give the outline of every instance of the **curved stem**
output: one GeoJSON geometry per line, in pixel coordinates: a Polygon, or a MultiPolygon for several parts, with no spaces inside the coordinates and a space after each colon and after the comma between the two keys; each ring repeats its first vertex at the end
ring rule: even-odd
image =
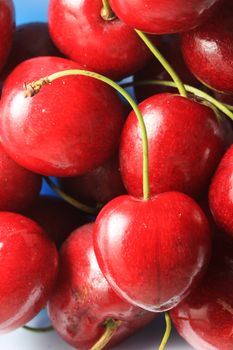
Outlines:
{"type": "Polygon", "coordinates": [[[41,333],[49,332],[54,330],[53,326],[50,326],[42,328],[37,328],[25,325],[21,328],[23,328],[28,331],[34,332],[41,333]]]}
{"type": "Polygon", "coordinates": [[[101,15],[102,18],[107,21],[111,21],[115,19],[116,19],[116,17],[111,8],[109,4],[108,0],[102,0],[102,4],[101,15]]]}
{"type": "Polygon", "coordinates": [[[171,330],[171,320],[169,315],[166,311],[165,315],[166,327],[166,328],[164,336],[160,345],[159,350],[164,350],[168,340],[170,336],[171,330]]]}
{"type": "Polygon", "coordinates": [[[92,346],[90,350],[100,350],[104,348],[109,342],[119,327],[121,323],[121,321],[116,321],[112,319],[109,319],[105,324],[105,331],[101,337],[94,346],[92,346]]]}
{"type": "Polygon", "coordinates": [[[46,84],[50,83],[57,79],[67,76],[74,75],[80,75],[90,77],[101,81],[112,87],[122,95],[128,102],[131,106],[135,113],[139,123],[141,129],[142,137],[143,159],[143,196],[144,200],[148,199],[150,195],[149,182],[149,167],[148,140],[147,133],[144,121],[141,113],[136,103],[130,95],[119,85],[112,80],[102,75],[90,71],[74,69],[75,70],[67,70],[58,72],[51,75],[47,77],[42,78],[29,84],[25,84],[25,97],[31,97],[40,91],[41,87],[46,84]]]}
{"type": "Polygon", "coordinates": [[[63,200],[67,202],[76,208],[88,214],[96,215],[102,207],[98,207],[100,206],[93,208],[88,206],[78,201],[64,192],[53,183],[48,177],[44,177],[44,179],[51,189],[60,196],[63,200]]]}
{"type": "Polygon", "coordinates": [[[185,87],[185,86],[177,74],[169,63],[154,45],[150,39],[144,33],[140,31],[135,29],[136,32],[144,42],[146,45],[157,59],[162,65],[167,72],[171,77],[175,84],[181,96],[186,97],[187,97],[187,93],[185,87]]]}
{"type": "MultiPolygon", "coordinates": [[[[209,102],[221,111],[226,115],[232,120],[233,120],[233,111],[230,110],[228,106],[222,103],[211,96],[205,92],[202,91],[194,87],[185,84],[185,89],[196,96],[201,98],[209,102]]],[[[174,82],[170,81],[150,80],[144,80],[146,81],[141,81],[139,82],[122,84],[122,88],[123,86],[125,87],[133,85],[137,86],[146,85],[155,85],[171,87],[176,88],[176,86],[174,82]]]]}

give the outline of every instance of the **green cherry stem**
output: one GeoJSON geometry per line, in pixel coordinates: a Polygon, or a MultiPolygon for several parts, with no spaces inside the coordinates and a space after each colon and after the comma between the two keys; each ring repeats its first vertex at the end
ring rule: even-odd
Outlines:
{"type": "Polygon", "coordinates": [[[168,340],[170,336],[171,330],[171,320],[169,315],[166,311],[165,316],[166,328],[165,333],[160,345],[159,350],[164,350],[168,340]]]}
{"type": "Polygon", "coordinates": [[[23,328],[28,331],[40,333],[44,333],[53,331],[54,330],[53,326],[43,327],[45,328],[38,328],[32,327],[25,325],[21,328],[23,328]]]}
{"type": "Polygon", "coordinates": [[[102,336],[97,342],[90,350],[102,350],[109,342],[119,327],[121,323],[121,321],[117,321],[112,319],[108,319],[110,320],[107,320],[104,326],[105,327],[105,331],[102,336]]]}
{"type": "Polygon", "coordinates": [[[94,207],[90,207],[78,201],[64,192],[53,183],[48,177],[44,177],[44,179],[51,189],[56,193],[65,201],[81,211],[85,213],[93,215],[97,215],[99,211],[101,208],[101,206],[94,207]]]}
{"type": "Polygon", "coordinates": [[[149,179],[149,169],[148,140],[146,128],[142,115],[136,103],[130,95],[122,87],[112,80],[102,75],[90,71],[74,69],[75,70],[67,70],[58,72],[46,77],[40,79],[31,83],[24,85],[25,90],[24,97],[31,97],[38,93],[43,85],[51,83],[55,80],[67,76],[76,75],[80,75],[90,77],[101,81],[105,83],[113,88],[121,94],[128,102],[131,106],[135,113],[139,123],[141,129],[142,137],[143,159],[143,196],[144,200],[148,200],[150,196],[149,179]]]}
{"type": "Polygon", "coordinates": [[[115,19],[116,19],[116,17],[111,8],[109,4],[108,0],[102,0],[102,7],[101,12],[100,14],[103,19],[107,21],[111,21],[115,19]]]}
{"type": "Polygon", "coordinates": [[[176,72],[175,72],[173,68],[165,58],[160,52],[154,45],[150,39],[148,38],[146,34],[136,29],[135,30],[136,32],[146,45],[152,53],[154,55],[164,68],[171,77],[175,84],[181,96],[186,97],[187,97],[187,93],[185,87],[183,83],[176,72]]]}
{"type": "MultiPolygon", "coordinates": [[[[196,96],[205,100],[209,102],[221,111],[226,115],[232,120],[233,120],[233,111],[230,110],[228,106],[222,103],[211,96],[205,92],[202,91],[194,87],[185,84],[185,89],[189,92],[196,96]]],[[[132,85],[137,86],[151,85],[155,85],[171,87],[176,88],[176,84],[174,82],[170,81],[150,80],[146,80],[144,81],[140,81],[132,83],[127,83],[120,85],[123,87],[127,87],[132,85]]]]}

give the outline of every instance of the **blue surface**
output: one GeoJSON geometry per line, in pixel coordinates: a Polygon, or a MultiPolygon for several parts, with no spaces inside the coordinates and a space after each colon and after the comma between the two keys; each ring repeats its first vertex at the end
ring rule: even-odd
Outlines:
{"type": "Polygon", "coordinates": [[[13,0],[15,6],[16,14],[16,24],[18,25],[30,22],[39,22],[37,21],[47,22],[47,18],[48,6],[49,0],[13,0]]]}

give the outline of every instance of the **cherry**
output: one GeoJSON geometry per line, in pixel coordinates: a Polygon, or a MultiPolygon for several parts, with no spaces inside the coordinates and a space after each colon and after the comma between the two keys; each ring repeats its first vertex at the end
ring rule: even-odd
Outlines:
{"type": "Polygon", "coordinates": [[[212,180],[211,185],[209,191],[209,202],[211,210],[215,220],[219,226],[232,236],[233,236],[233,220],[232,216],[233,204],[232,192],[233,178],[233,144],[227,151],[222,159],[212,180]]]}
{"type": "Polygon", "coordinates": [[[31,205],[36,199],[39,194],[41,186],[41,176],[35,174],[31,172],[20,166],[7,155],[0,143],[0,211],[21,211],[25,209],[31,205]]]}
{"type": "Polygon", "coordinates": [[[134,27],[148,33],[166,34],[186,31],[199,25],[207,19],[218,7],[222,1],[220,0],[189,0],[188,2],[185,0],[156,0],[134,0],[133,2],[129,0],[109,0],[111,6],[116,15],[125,23],[134,28],[134,27]]]}
{"type": "Polygon", "coordinates": [[[52,295],[48,304],[49,313],[53,326],[63,339],[78,349],[90,349],[97,341],[104,332],[106,322],[111,319],[121,322],[118,329],[107,346],[111,347],[151,321],[156,315],[129,304],[118,297],[109,285],[101,272],[97,263],[93,248],[92,234],[94,224],[88,224],[74,231],[63,245],[60,252],[60,260],[61,266],[59,274],[57,286],[52,295]]]}
{"type": "Polygon", "coordinates": [[[105,163],[92,171],[83,175],[76,177],[60,178],[59,181],[63,190],[70,195],[78,200],[81,200],[93,204],[100,203],[98,204],[106,203],[115,197],[122,194],[126,193],[121,177],[119,169],[118,153],[105,163]]]}
{"type": "MultiPolygon", "coordinates": [[[[212,175],[220,160],[225,148],[224,141],[224,123],[222,119],[217,117],[213,110],[205,105],[189,99],[177,95],[166,93],[155,95],[141,103],[139,108],[145,120],[148,135],[149,149],[149,166],[150,188],[152,195],[158,193],[174,190],[180,191],[196,197],[203,191],[208,184],[212,175]]],[[[120,164],[123,180],[127,190],[131,194],[137,197],[142,197],[142,172],[141,168],[142,160],[142,145],[140,128],[135,115],[132,111],[125,123],[122,135],[120,147],[120,164]]]]}
{"type": "MultiPolygon", "coordinates": [[[[172,319],[178,331],[182,337],[196,349],[201,350],[231,350],[232,346],[233,302],[233,297],[232,293],[233,285],[233,246],[225,245],[225,252],[222,247],[220,252],[216,254],[202,283],[191,295],[170,312],[172,319]]],[[[221,247],[222,243],[218,242],[218,246],[221,247]]]]}
{"type": "Polygon", "coordinates": [[[0,0],[0,11],[1,15],[0,28],[0,71],[1,71],[6,62],[8,55],[9,55],[12,43],[14,30],[15,26],[15,18],[13,1],[11,0],[0,0]]]}
{"type": "Polygon", "coordinates": [[[199,27],[187,33],[184,33],[182,37],[182,50],[186,63],[194,75],[205,84],[212,88],[226,93],[233,94],[233,12],[233,7],[231,1],[226,1],[225,4],[217,14],[217,15],[199,27]]]}
{"type": "Polygon", "coordinates": [[[52,240],[56,243],[57,247],[60,247],[61,245],[72,231],[78,227],[84,224],[88,220],[79,211],[64,201],[63,201],[58,198],[45,195],[38,198],[38,199],[24,214],[28,217],[36,222],[42,227],[52,240]]]}
{"type": "Polygon", "coordinates": [[[52,57],[37,57],[23,62],[10,74],[3,88],[1,118],[1,133],[2,143],[8,154],[17,162],[28,169],[45,175],[62,176],[75,176],[92,170],[107,160],[117,148],[122,127],[124,114],[123,108],[119,98],[110,87],[91,78],[85,77],[66,77],[54,83],[52,88],[47,86],[37,95],[32,98],[24,98],[24,93],[22,87],[25,81],[32,81],[39,77],[61,70],[75,68],[83,69],[79,64],[62,58],[52,57]]]}
{"type": "Polygon", "coordinates": [[[87,66],[92,70],[111,77],[111,78],[119,80],[134,73],[143,67],[152,57],[150,52],[134,31],[133,29],[129,27],[118,19],[108,20],[104,20],[101,16],[102,0],[88,0],[80,1],[58,0],[50,0],[49,15],[49,26],[51,35],[58,48],[67,56],[75,61],[87,66]]]}
{"type": "Polygon", "coordinates": [[[29,219],[21,215],[8,212],[0,212],[0,273],[1,277],[0,292],[0,333],[6,333],[24,325],[34,317],[46,303],[54,285],[57,269],[57,262],[58,264],[57,253],[54,244],[50,241],[42,229],[35,223],[29,219]]]}
{"type": "Polygon", "coordinates": [[[94,247],[97,259],[101,270],[112,287],[122,298],[149,311],[163,311],[171,308],[178,304],[194,287],[202,276],[208,262],[210,253],[210,234],[207,220],[198,205],[190,198],[184,194],[176,192],[167,192],[143,201],[127,195],[115,198],[102,209],[97,218],[94,230],[94,247]]]}

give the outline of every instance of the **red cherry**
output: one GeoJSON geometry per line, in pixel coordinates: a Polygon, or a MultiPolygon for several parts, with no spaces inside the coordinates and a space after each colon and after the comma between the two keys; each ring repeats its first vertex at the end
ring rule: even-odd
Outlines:
{"type": "Polygon", "coordinates": [[[233,219],[232,215],[233,205],[232,191],[233,181],[233,144],[225,154],[221,161],[213,178],[211,184],[209,191],[209,202],[211,210],[215,220],[219,226],[232,236],[233,236],[233,219]]]}
{"type": "Polygon", "coordinates": [[[48,304],[50,317],[54,327],[61,337],[73,346],[79,349],[90,349],[97,341],[104,332],[104,324],[109,319],[120,320],[122,323],[107,346],[112,346],[121,341],[137,330],[149,323],[156,315],[129,304],[121,299],[114,293],[101,272],[97,263],[93,248],[92,234],[94,224],[88,224],[74,231],[62,247],[60,254],[60,258],[61,266],[57,286],[48,304]]]}
{"type": "Polygon", "coordinates": [[[15,161],[8,157],[1,144],[0,145],[0,211],[21,211],[25,209],[32,204],[39,194],[41,186],[41,176],[35,174],[18,165],[15,161]]]}
{"type": "Polygon", "coordinates": [[[182,0],[133,0],[135,1],[127,0],[110,0],[110,5],[117,16],[124,22],[130,26],[141,30],[148,33],[167,34],[186,31],[199,25],[207,19],[218,7],[222,0],[188,0],[190,1],[182,0]]]}
{"type": "Polygon", "coordinates": [[[102,0],[87,0],[81,1],[59,0],[50,0],[49,15],[49,26],[51,35],[55,43],[60,50],[71,59],[89,67],[95,71],[119,80],[134,73],[143,67],[152,57],[151,53],[137,35],[132,28],[129,27],[118,19],[110,21],[104,20],[101,16],[102,0]]]}
{"type": "Polygon", "coordinates": [[[232,292],[233,288],[233,246],[231,245],[231,251],[226,252],[222,250],[215,258],[212,262],[206,275],[200,286],[186,299],[175,308],[171,312],[172,319],[180,335],[197,350],[232,350],[233,338],[232,330],[233,320],[233,296],[232,292]]]}
{"type": "MultiPolygon", "coordinates": [[[[193,100],[176,95],[167,93],[163,93],[150,97],[139,105],[140,110],[144,118],[148,134],[149,150],[149,166],[150,188],[152,195],[158,193],[174,190],[183,192],[194,196],[198,196],[208,184],[212,175],[220,160],[225,148],[224,137],[224,120],[218,119],[214,111],[210,108],[193,100]]],[[[141,131],[134,112],[131,112],[125,124],[121,138],[120,151],[120,164],[123,180],[127,190],[131,194],[137,197],[142,197],[142,148],[141,131]]]]}
{"type": "Polygon", "coordinates": [[[13,38],[13,34],[15,26],[15,22],[14,5],[12,0],[0,0],[0,11],[1,15],[0,26],[0,71],[1,71],[6,62],[8,56],[10,52],[11,47],[13,38]]]}
{"type": "Polygon", "coordinates": [[[24,98],[23,85],[25,81],[30,82],[60,70],[71,69],[83,69],[76,63],[62,58],[52,57],[39,57],[21,63],[9,76],[3,89],[2,100],[1,129],[2,143],[7,152],[13,159],[26,168],[44,175],[65,176],[79,175],[95,168],[104,162],[114,153],[117,148],[122,127],[124,115],[122,104],[119,98],[111,88],[103,83],[91,78],[81,76],[65,77],[54,82],[52,86],[45,86],[40,93],[32,98],[24,98]]]}
{"type": "Polygon", "coordinates": [[[214,89],[227,93],[233,94],[233,30],[233,8],[232,4],[229,0],[222,9],[218,12],[216,16],[212,18],[201,26],[187,33],[183,34],[182,39],[182,50],[186,63],[194,75],[205,84],[214,89]]]}
{"type": "Polygon", "coordinates": [[[42,229],[35,223],[29,219],[21,215],[7,212],[0,212],[0,273],[1,277],[0,292],[0,333],[6,333],[24,325],[34,317],[46,303],[54,285],[57,269],[57,262],[58,264],[57,253],[54,244],[50,241],[42,229]]]}
{"type": "Polygon", "coordinates": [[[207,221],[201,209],[192,199],[182,193],[174,192],[167,192],[145,201],[129,196],[121,196],[114,199],[105,206],[98,215],[94,231],[94,247],[97,259],[101,270],[112,287],[122,298],[149,311],[164,311],[175,306],[188,294],[201,278],[209,259],[210,251],[210,234],[207,221]]]}
{"type": "Polygon", "coordinates": [[[67,203],[57,198],[49,196],[40,196],[36,202],[24,214],[28,217],[36,222],[42,227],[52,240],[56,243],[57,247],[60,247],[61,245],[72,231],[78,227],[84,224],[87,220],[78,210],[67,203]]]}

